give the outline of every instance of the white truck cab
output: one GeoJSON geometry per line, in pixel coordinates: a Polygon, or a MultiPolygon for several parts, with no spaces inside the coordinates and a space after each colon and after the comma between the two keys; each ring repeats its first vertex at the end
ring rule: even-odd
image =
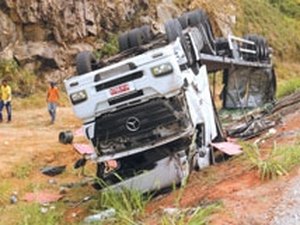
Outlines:
{"type": "MultiPolygon", "coordinates": [[[[250,60],[245,63],[249,66],[258,66],[253,63],[249,54],[257,54],[252,48],[244,53],[234,49],[226,49],[233,45],[225,42],[224,49],[217,51],[209,21],[205,13],[201,9],[188,13],[179,18],[168,21],[165,25],[166,33],[155,38],[151,33],[149,26],[144,26],[139,29],[134,29],[120,36],[119,42],[122,53],[95,66],[95,62],[90,53],[82,52],[77,57],[77,70],[79,74],[63,81],[75,114],[83,121],[84,133],[96,152],[91,158],[98,164],[97,175],[110,185],[117,187],[137,188],[142,191],[146,191],[162,188],[182,181],[194,167],[200,169],[209,165],[212,161],[211,142],[222,135],[216,120],[216,114],[209,87],[208,72],[218,67],[235,63],[239,64],[241,56],[247,56],[250,60]],[[116,160],[120,165],[115,172],[121,177],[123,181],[110,174],[105,174],[104,162],[110,160],[116,160]],[[235,54],[218,55],[218,51],[228,53],[232,50],[235,54]]],[[[246,40],[246,45],[253,46],[255,42],[246,40]]]]}

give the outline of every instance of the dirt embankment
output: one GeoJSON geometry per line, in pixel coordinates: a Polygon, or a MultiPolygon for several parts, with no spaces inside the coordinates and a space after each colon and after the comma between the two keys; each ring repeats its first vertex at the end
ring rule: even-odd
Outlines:
{"type": "MultiPolygon", "coordinates": [[[[248,168],[237,160],[231,160],[224,163],[212,166],[204,171],[193,172],[185,189],[180,202],[180,207],[190,207],[218,201],[224,203],[221,211],[212,218],[212,224],[222,225],[258,224],[280,224],[280,218],[276,214],[282,210],[282,215],[290,219],[291,224],[295,224],[292,219],[297,219],[296,206],[292,208],[285,208],[286,204],[291,207],[298,201],[289,202],[289,196],[298,196],[293,187],[299,183],[300,170],[296,168],[288,175],[275,180],[262,182],[259,178],[257,171],[248,168]],[[292,215],[286,214],[288,209],[292,210],[292,215]]],[[[50,119],[46,109],[27,109],[14,111],[12,123],[0,123],[0,152],[1,156],[0,165],[0,176],[2,180],[1,184],[8,183],[11,191],[16,191],[21,195],[34,187],[41,190],[51,188],[58,189],[49,184],[49,177],[42,175],[39,169],[48,165],[67,165],[67,173],[54,179],[60,184],[66,182],[78,182],[82,180],[79,171],[75,172],[72,168],[74,162],[80,158],[73,150],[71,145],[63,145],[58,142],[58,133],[63,130],[70,130],[74,131],[81,127],[81,123],[74,116],[71,108],[59,108],[57,122],[53,125],[49,124],[50,119]],[[27,170],[28,174],[23,175],[27,170]]],[[[276,141],[278,145],[282,145],[299,143],[299,129],[300,123],[299,110],[282,117],[282,123],[276,127],[277,132],[262,145],[262,150],[268,151],[276,141]]],[[[156,212],[160,209],[174,206],[180,192],[179,190],[153,200],[147,207],[147,212],[151,213],[156,212]]],[[[70,189],[71,198],[80,199],[88,193],[95,193],[91,188],[85,187],[79,191],[70,189]]],[[[10,215],[9,212],[0,216],[0,221],[9,221],[5,224],[15,224],[14,216],[10,215]]],[[[0,203],[9,199],[9,194],[0,196],[0,203]]],[[[79,219],[83,209],[79,207],[71,211],[77,210],[79,219]]]]}

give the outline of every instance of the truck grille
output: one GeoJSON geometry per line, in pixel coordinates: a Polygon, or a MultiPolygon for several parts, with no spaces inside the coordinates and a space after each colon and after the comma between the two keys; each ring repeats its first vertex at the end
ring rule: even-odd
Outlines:
{"type": "MultiPolygon", "coordinates": [[[[119,150],[119,148],[129,148],[146,144],[143,142],[154,140],[164,135],[157,131],[157,129],[162,129],[170,125],[176,125],[172,127],[172,131],[168,131],[168,134],[177,132],[176,127],[180,129],[188,126],[185,123],[185,114],[178,111],[178,102],[173,101],[173,104],[168,104],[167,100],[158,99],[129,108],[113,113],[106,114],[96,119],[95,134],[95,138],[94,143],[97,144],[99,149],[104,149],[106,145],[113,146],[114,149],[119,150]]],[[[184,108],[180,108],[181,112],[184,108]]]]}

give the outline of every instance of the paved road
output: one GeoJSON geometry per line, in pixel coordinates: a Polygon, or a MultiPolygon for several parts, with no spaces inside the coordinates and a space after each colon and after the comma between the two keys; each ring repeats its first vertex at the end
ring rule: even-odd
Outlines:
{"type": "Polygon", "coordinates": [[[296,176],[291,181],[290,179],[289,184],[284,192],[284,194],[276,207],[274,211],[274,215],[275,215],[270,223],[270,225],[299,225],[300,223],[300,176],[296,176]]]}

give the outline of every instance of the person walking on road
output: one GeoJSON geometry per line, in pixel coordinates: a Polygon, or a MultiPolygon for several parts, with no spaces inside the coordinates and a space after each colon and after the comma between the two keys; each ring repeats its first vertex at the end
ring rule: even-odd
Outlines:
{"type": "Polygon", "coordinates": [[[11,87],[7,84],[7,80],[4,79],[2,82],[1,89],[1,93],[0,110],[0,122],[4,121],[3,120],[3,117],[2,112],[4,107],[6,108],[7,116],[7,121],[8,123],[11,122],[12,116],[12,105],[11,107],[12,94],[11,87]]]}
{"type": "Polygon", "coordinates": [[[48,111],[51,117],[51,124],[54,124],[56,117],[56,110],[59,98],[59,92],[57,87],[56,86],[55,82],[50,82],[50,87],[48,88],[47,95],[47,100],[46,98],[48,105],[48,111]]]}

